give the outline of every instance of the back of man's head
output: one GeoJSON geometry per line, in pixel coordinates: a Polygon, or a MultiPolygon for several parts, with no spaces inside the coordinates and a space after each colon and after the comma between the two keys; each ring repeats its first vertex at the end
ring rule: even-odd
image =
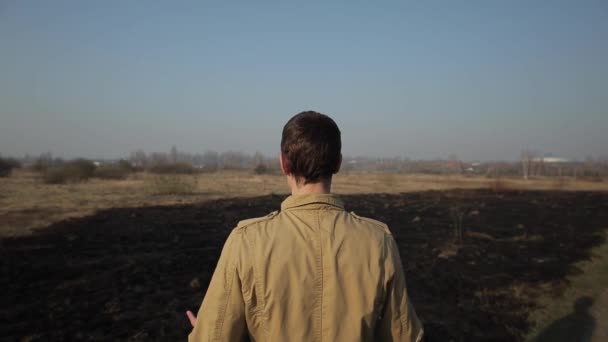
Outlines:
{"type": "Polygon", "coordinates": [[[329,178],[339,170],[341,159],[341,133],[334,120],[323,114],[312,111],[306,111],[298,114],[291,118],[283,128],[281,144],[281,151],[287,172],[295,177],[298,181],[305,184],[318,182],[329,178]]]}

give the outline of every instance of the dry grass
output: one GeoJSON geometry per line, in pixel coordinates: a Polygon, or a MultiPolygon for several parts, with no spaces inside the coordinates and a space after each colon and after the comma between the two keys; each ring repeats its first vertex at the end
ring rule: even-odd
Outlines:
{"type": "Polygon", "coordinates": [[[0,236],[28,235],[34,228],[43,227],[63,219],[86,216],[100,210],[117,207],[135,207],[155,205],[166,205],[197,202],[226,197],[254,196],[273,193],[287,193],[283,177],[265,175],[261,176],[234,172],[193,175],[178,175],[164,176],[172,178],[170,182],[159,181],[159,176],[145,173],[134,174],[123,180],[110,180],[92,179],[84,183],[62,184],[43,184],[38,173],[17,171],[11,177],[0,179],[0,236]],[[186,185],[189,191],[182,191],[186,185]]]}
{"type": "Polygon", "coordinates": [[[542,178],[527,180],[516,178],[502,178],[470,177],[454,175],[399,174],[357,173],[343,175],[339,174],[335,177],[334,190],[338,193],[357,193],[380,192],[394,193],[433,190],[462,189],[491,189],[498,192],[513,190],[554,190],[577,191],[608,191],[608,183],[577,180],[570,178],[542,178]]]}
{"type": "MultiPolygon", "coordinates": [[[[132,207],[202,202],[206,200],[230,197],[248,197],[271,194],[287,194],[288,190],[283,176],[267,174],[254,174],[250,172],[236,171],[174,176],[188,178],[183,181],[193,185],[186,192],[174,191],[158,192],[156,176],[144,173],[134,174],[123,180],[109,180],[93,179],[85,183],[51,185],[41,183],[38,174],[19,170],[8,178],[0,178],[0,236],[29,234],[32,229],[45,226],[64,219],[88,215],[100,210],[116,207],[132,207]]],[[[335,176],[333,191],[339,194],[368,193],[392,193],[461,188],[465,189],[488,188],[498,191],[504,191],[512,189],[571,190],[589,190],[608,191],[608,183],[586,182],[563,179],[556,183],[555,179],[522,180],[501,178],[497,187],[497,180],[479,177],[415,175],[367,173],[346,173],[335,176]]]]}

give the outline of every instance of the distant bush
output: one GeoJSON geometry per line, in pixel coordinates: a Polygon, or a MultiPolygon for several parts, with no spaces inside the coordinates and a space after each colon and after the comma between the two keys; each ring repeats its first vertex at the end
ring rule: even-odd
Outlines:
{"type": "Polygon", "coordinates": [[[506,192],[510,190],[509,184],[501,178],[497,177],[492,180],[489,185],[490,185],[491,190],[496,193],[501,193],[506,192]]]}
{"type": "Polygon", "coordinates": [[[567,185],[567,181],[565,177],[555,177],[553,180],[553,188],[556,190],[563,190],[567,185]]]}
{"type": "Polygon", "coordinates": [[[208,165],[203,165],[197,168],[197,171],[203,173],[213,173],[218,171],[219,169],[218,165],[216,164],[212,164],[208,165]]]}
{"type": "Polygon", "coordinates": [[[266,165],[262,164],[259,164],[254,167],[253,172],[256,174],[265,174],[269,173],[270,170],[269,169],[266,165]]]}
{"type": "Polygon", "coordinates": [[[196,170],[191,164],[178,162],[179,163],[161,163],[150,166],[148,169],[149,172],[157,174],[193,174],[196,170]]]}
{"type": "Polygon", "coordinates": [[[81,159],[77,159],[65,163],[64,165],[49,167],[44,171],[42,179],[45,184],[63,184],[69,182],[78,182],[85,181],[94,176],[96,168],[95,164],[89,160],[81,159]]]}
{"type": "Polygon", "coordinates": [[[134,172],[138,171],[138,169],[132,165],[129,161],[122,159],[116,164],[116,165],[122,169],[126,170],[130,172],[134,172]]]}
{"type": "Polygon", "coordinates": [[[49,163],[41,159],[37,159],[33,164],[31,167],[33,171],[41,172],[47,170],[49,167],[49,163]]]}
{"type": "Polygon", "coordinates": [[[126,179],[132,172],[114,165],[107,165],[105,166],[101,166],[96,169],[94,173],[94,178],[106,179],[117,180],[126,179]]]}
{"type": "Polygon", "coordinates": [[[63,165],[65,162],[63,159],[59,158],[54,158],[49,154],[44,154],[40,156],[40,157],[36,159],[34,163],[31,167],[33,171],[39,172],[43,172],[52,167],[63,165]]]}
{"type": "Polygon", "coordinates": [[[67,183],[69,179],[68,174],[62,167],[53,167],[49,168],[46,168],[42,176],[42,181],[46,184],[62,184],[67,183]]]}
{"type": "Polygon", "coordinates": [[[5,160],[11,165],[13,169],[23,168],[22,167],[22,165],[20,161],[14,158],[6,158],[5,160]]]}
{"type": "Polygon", "coordinates": [[[0,158],[0,177],[9,177],[13,169],[22,167],[19,161],[15,159],[11,158],[0,158]]]}
{"type": "Polygon", "coordinates": [[[592,182],[602,182],[605,180],[599,175],[593,175],[595,176],[591,176],[583,178],[585,180],[592,182]]]}
{"type": "Polygon", "coordinates": [[[111,179],[116,180],[125,179],[132,173],[138,171],[130,163],[124,160],[117,162],[119,163],[108,165],[103,165],[96,168],[93,176],[96,178],[105,179],[111,179]]]}
{"type": "Polygon", "coordinates": [[[600,172],[591,170],[585,170],[580,178],[587,181],[594,182],[603,182],[603,178],[600,172]]]}
{"type": "Polygon", "coordinates": [[[11,172],[12,172],[12,168],[5,160],[1,159],[0,160],[0,177],[6,177],[10,176],[11,172]]]}
{"type": "Polygon", "coordinates": [[[196,176],[170,174],[165,175],[158,175],[153,177],[150,185],[152,193],[158,195],[176,195],[191,194],[195,192],[198,184],[198,181],[196,176]]]}

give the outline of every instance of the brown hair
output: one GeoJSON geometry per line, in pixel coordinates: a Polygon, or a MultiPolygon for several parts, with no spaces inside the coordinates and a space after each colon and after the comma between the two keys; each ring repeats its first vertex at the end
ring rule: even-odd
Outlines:
{"type": "Polygon", "coordinates": [[[281,151],[288,173],[294,175],[299,182],[302,178],[305,184],[318,182],[322,178],[329,178],[338,171],[341,157],[341,133],[336,123],[329,116],[313,111],[305,111],[294,116],[286,123],[283,129],[281,143],[281,151]]]}

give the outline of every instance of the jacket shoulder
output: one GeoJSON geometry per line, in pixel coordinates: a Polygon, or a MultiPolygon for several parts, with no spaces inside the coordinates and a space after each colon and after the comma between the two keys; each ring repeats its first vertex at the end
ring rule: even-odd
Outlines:
{"type": "Polygon", "coordinates": [[[350,213],[354,218],[358,220],[369,224],[381,230],[385,233],[387,234],[391,234],[390,229],[389,231],[388,225],[380,221],[374,219],[361,216],[358,215],[354,212],[350,212],[350,213]]]}
{"type": "Polygon", "coordinates": [[[241,230],[242,229],[252,225],[258,223],[270,220],[276,216],[279,212],[278,211],[274,211],[265,216],[247,219],[238,222],[238,223],[235,229],[241,230]]]}

